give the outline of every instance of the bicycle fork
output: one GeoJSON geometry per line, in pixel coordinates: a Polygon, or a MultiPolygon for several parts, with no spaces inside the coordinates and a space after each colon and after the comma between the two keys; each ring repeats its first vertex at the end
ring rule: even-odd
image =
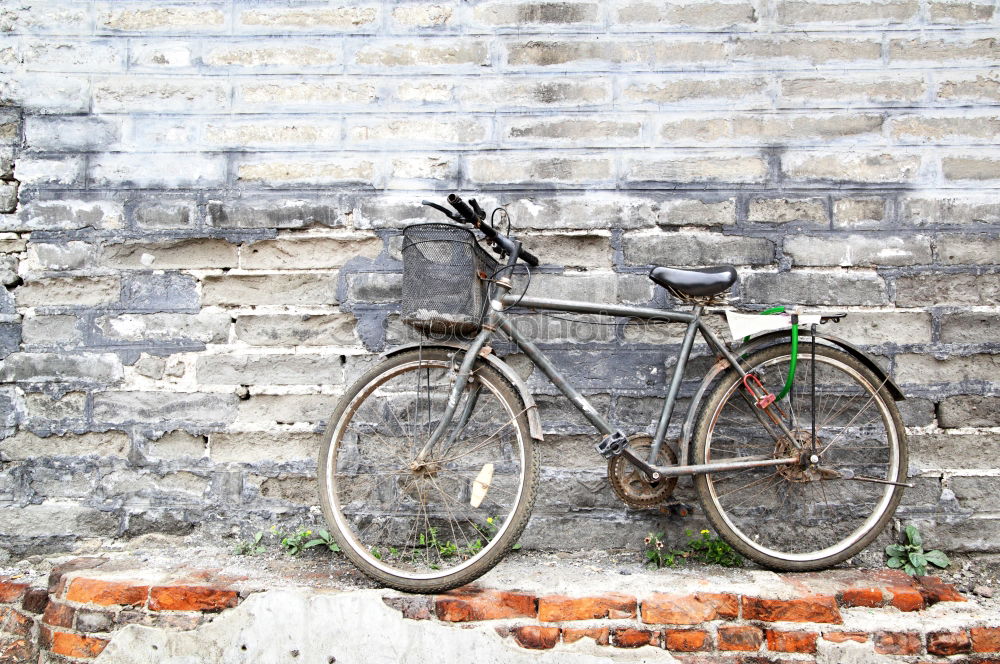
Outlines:
{"type": "MultiPolygon", "coordinates": [[[[443,437],[454,418],[466,387],[469,383],[473,367],[479,355],[492,333],[488,326],[484,326],[467,349],[456,376],[454,385],[448,399],[447,405],[439,423],[413,462],[418,465],[425,462],[429,453],[443,437]]],[[[449,446],[454,443],[461,430],[467,423],[474,409],[482,387],[477,386],[467,401],[459,421],[460,425],[454,429],[445,444],[449,446]]]]}
{"type": "MultiPolygon", "coordinates": [[[[497,298],[495,306],[492,297],[486,310],[486,319],[481,329],[468,348],[457,373],[455,383],[448,400],[446,408],[438,425],[413,462],[418,465],[424,463],[430,452],[441,439],[452,422],[466,386],[469,382],[474,364],[495,329],[500,305],[497,298]]],[[[448,448],[453,444],[469,420],[476,405],[482,388],[478,385],[467,401],[459,420],[458,426],[453,429],[445,444],[448,448]]],[[[493,281],[495,286],[502,294],[511,291],[512,281],[507,275],[493,281]]],[[[512,270],[517,261],[521,242],[515,241],[505,269],[512,270]]]]}

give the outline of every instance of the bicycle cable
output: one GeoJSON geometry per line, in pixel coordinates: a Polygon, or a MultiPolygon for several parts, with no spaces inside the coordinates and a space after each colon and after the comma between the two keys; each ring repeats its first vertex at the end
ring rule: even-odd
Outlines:
{"type": "MultiPolygon", "coordinates": [[[[494,219],[498,212],[502,213],[502,217],[507,219],[507,228],[506,235],[509,237],[512,226],[511,218],[505,207],[497,207],[492,211],[490,218],[490,226],[495,229],[494,219]]],[[[502,218],[501,221],[502,224],[502,218]]]]}

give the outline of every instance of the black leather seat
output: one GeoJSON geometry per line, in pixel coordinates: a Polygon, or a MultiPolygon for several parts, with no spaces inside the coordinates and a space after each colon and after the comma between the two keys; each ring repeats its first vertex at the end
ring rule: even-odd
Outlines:
{"type": "Polygon", "coordinates": [[[674,290],[681,294],[697,297],[710,297],[724,292],[734,285],[738,279],[737,271],[733,266],[726,265],[703,268],[687,269],[655,266],[650,270],[649,277],[656,283],[668,289],[674,290]]]}

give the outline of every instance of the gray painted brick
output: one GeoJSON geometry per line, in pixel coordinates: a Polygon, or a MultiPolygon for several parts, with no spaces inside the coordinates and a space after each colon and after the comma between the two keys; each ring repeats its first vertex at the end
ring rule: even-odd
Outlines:
{"type": "Polygon", "coordinates": [[[786,237],[783,248],[784,253],[790,256],[796,265],[817,266],[900,266],[931,263],[931,241],[929,237],[920,235],[912,236],[856,235],[842,236],[795,235],[786,237]]]}
{"type": "Polygon", "coordinates": [[[332,345],[336,346],[356,344],[355,328],[357,321],[354,315],[344,313],[329,315],[263,315],[238,317],[235,324],[235,334],[238,339],[252,345],[267,346],[299,346],[303,345],[318,346],[332,345]]]}
{"type": "Polygon", "coordinates": [[[939,408],[939,425],[945,428],[978,427],[993,427],[1000,426],[1000,397],[962,395],[948,398],[941,401],[939,408]]]}
{"type": "Polygon", "coordinates": [[[774,246],[771,241],[763,238],[725,236],[720,234],[688,232],[654,234],[634,234],[626,235],[623,249],[625,261],[630,264],[647,264],[689,266],[725,264],[746,265],[760,265],[774,263],[774,246]]]}
{"type": "Polygon", "coordinates": [[[337,275],[325,273],[293,273],[289,274],[235,275],[207,276],[203,282],[202,301],[204,305],[236,306],[247,305],[283,305],[287,306],[302,305],[310,306],[337,303],[336,291],[337,275]]]}
{"type": "Polygon", "coordinates": [[[763,304],[773,304],[792,302],[809,305],[846,305],[850,304],[881,305],[888,303],[888,293],[884,282],[877,274],[862,272],[841,271],[836,273],[822,272],[752,273],[744,279],[741,287],[744,301],[763,304]]]}
{"type": "Polygon", "coordinates": [[[199,384],[208,385],[228,384],[235,385],[326,385],[343,383],[343,367],[338,357],[319,354],[275,354],[257,355],[241,354],[237,355],[214,355],[199,357],[196,368],[199,384]]]}
{"type": "Polygon", "coordinates": [[[955,468],[968,469],[988,466],[990,462],[1000,451],[1000,441],[993,435],[972,434],[962,435],[934,434],[910,437],[911,456],[910,463],[922,469],[939,468],[955,468]]]}
{"type": "Polygon", "coordinates": [[[995,512],[1000,506],[1000,499],[997,495],[995,477],[970,477],[956,476],[951,479],[949,483],[960,503],[964,507],[972,510],[986,512],[995,512]]]}
{"type": "Polygon", "coordinates": [[[75,354],[43,353],[16,353],[7,357],[0,368],[0,381],[8,382],[70,382],[77,381],[107,383],[116,382],[122,378],[122,363],[116,355],[108,353],[81,353],[75,354]]]}
{"type": "Polygon", "coordinates": [[[208,223],[218,228],[295,228],[308,226],[315,223],[331,226],[342,225],[339,208],[324,203],[305,200],[262,200],[225,202],[210,202],[208,206],[208,223]]]}
{"type": "Polygon", "coordinates": [[[997,302],[1000,297],[1000,274],[949,274],[928,273],[919,275],[899,277],[896,281],[896,295],[895,302],[899,306],[966,305],[987,305],[997,302]]]}
{"type": "Polygon", "coordinates": [[[941,341],[947,343],[972,343],[995,342],[1000,341],[1000,313],[986,312],[960,312],[947,313],[942,316],[941,327],[941,341]]]}
{"type": "Polygon", "coordinates": [[[236,413],[237,398],[235,394],[219,394],[141,391],[109,392],[95,394],[93,402],[93,416],[95,421],[111,424],[147,423],[162,426],[171,421],[179,424],[192,423],[199,425],[222,425],[234,420],[236,413]]]}
{"type": "Polygon", "coordinates": [[[898,382],[916,384],[941,383],[939,382],[958,384],[967,381],[992,381],[1000,367],[1000,357],[992,354],[979,354],[964,356],[951,356],[944,359],[938,359],[930,355],[904,354],[896,357],[896,374],[898,382]]]}
{"type": "Polygon", "coordinates": [[[173,311],[198,310],[199,302],[196,280],[191,276],[178,273],[169,272],[164,274],[150,273],[139,273],[125,274],[122,283],[122,304],[126,309],[144,311],[173,311]]]}

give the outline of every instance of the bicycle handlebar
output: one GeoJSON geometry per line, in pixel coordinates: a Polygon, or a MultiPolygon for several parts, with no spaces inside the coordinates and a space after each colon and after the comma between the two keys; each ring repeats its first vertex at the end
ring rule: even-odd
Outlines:
{"type": "Polygon", "coordinates": [[[491,226],[484,223],[486,214],[473,198],[467,204],[462,198],[455,194],[449,194],[447,201],[455,209],[456,213],[452,213],[445,208],[429,201],[422,201],[423,204],[434,208],[447,215],[451,219],[460,223],[468,223],[482,232],[490,243],[494,244],[499,250],[509,255],[517,252],[518,258],[533,267],[537,267],[540,261],[535,255],[520,246],[518,242],[498,232],[491,226]]]}

